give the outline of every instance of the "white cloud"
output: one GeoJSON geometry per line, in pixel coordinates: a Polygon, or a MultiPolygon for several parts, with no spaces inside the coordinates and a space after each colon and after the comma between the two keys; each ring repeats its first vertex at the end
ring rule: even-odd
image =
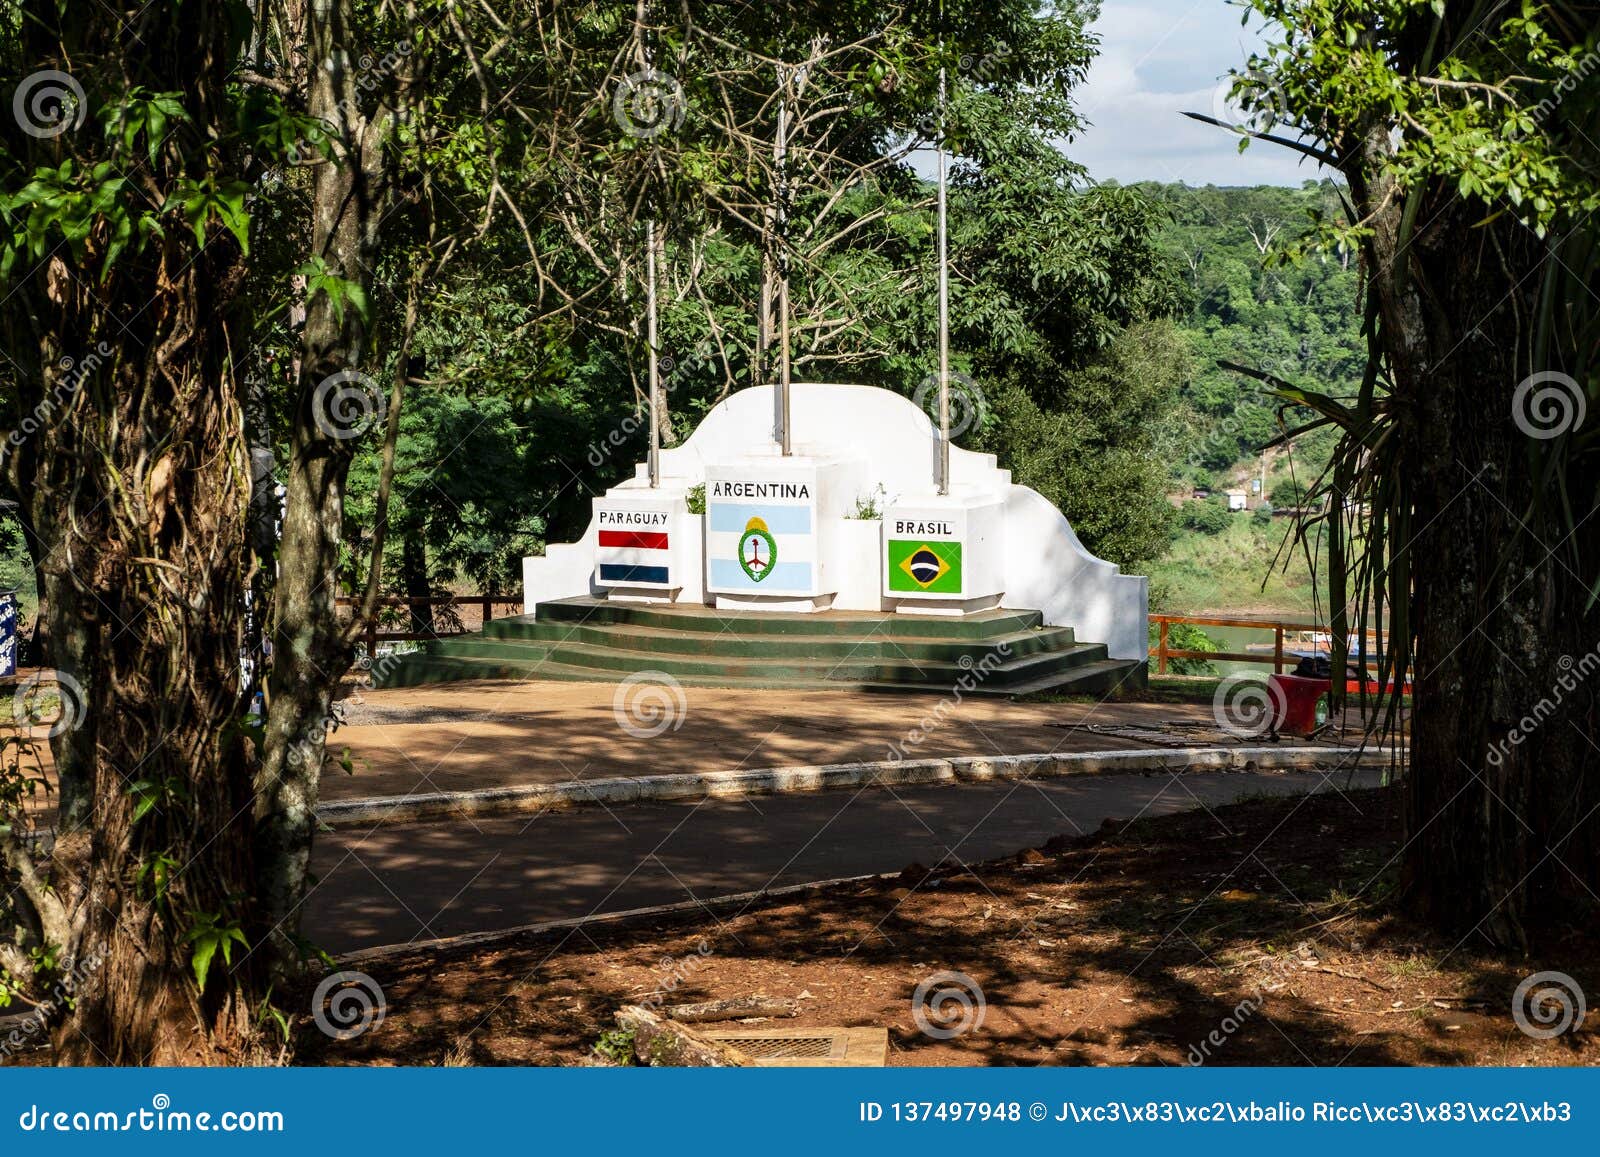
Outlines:
{"type": "Polygon", "coordinates": [[[1099,180],[1185,182],[1194,185],[1297,184],[1329,174],[1283,147],[1257,141],[1240,154],[1236,135],[1183,117],[1184,110],[1217,115],[1217,93],[1228,70],[1242,65],[1263,42],[1254,29],[1240,26],[1240,8],[1221,0],[1107,0],[1093,28],[1101,39],[1101,51],[1076,99],[1089,128],[1063,146],[1068,155],[1086,167],[1092,177],[1099,180]]]}

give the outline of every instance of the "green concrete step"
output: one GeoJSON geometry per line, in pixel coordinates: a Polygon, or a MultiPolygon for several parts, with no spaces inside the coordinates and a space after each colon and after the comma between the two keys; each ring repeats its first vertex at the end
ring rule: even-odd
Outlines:
{"type": "Polygon", "coordinates": [[[620,604],[591,599],[570,599],[540,605],[538,615],[492,620],[483,632],[434,641],[380,670],[382,686],[409,686],[454,680],[496,679],[616,682],[638,672],[659,671],[686,685],[734,687],[949,691],[959,688],[963,694],[1018,694],[1065,688],[1087,694],[1102,693],[1144,669],[1141,664],[1109,660],[1103,645],[1077,642],[1071,629],[1042,626],[1042,615],[1032,611],[994,610],[963,618],[836,612],[813,614],[726,613],[707,608],[620,604]]]}
{"type": "MultiPolygon", "coordinates": [[[[531,664],[486,657],[440,656],[424,662],[400,662],[383,682],[385,687],[411,687],[447,682],[482,680],[546,681],[616,683],[615,673],[549,661],[531,664]]],[[[1142,683],[1144,665],[1128,661],[1100,659],[1004,687],[992,680],[981,681],[964,694],[1015,696],[1047,690],[1101,696],[1130,680],[1142,683]]],[[[904,682],[876,682],[847,679],[783,678],[761,671],[737,680],[724,675],[688,674],[672,676],[684,686],[786,690],[855,690],[878,693],[937,692],[939,686],[904,682]]]]}
{"type": "MultiPolygon", "coordinates": [[[[1038,628],[978,638],[964,638],[890,634],[876,630],[864,634],[815,636],[773,635],[737,630],[722,633],[672,630],[628,624],[593,625],[587,622],[540,622],[523,619],[502,630],[471,637],[477,649],[459,653],[483,656],[512,655],[514,648],[532,643],[549,646],[590,645],[672,655],[759,658],[901,659],[958,662],[964,656],[976,663],[1003,645],[1005,658],[1068,648],[1076,642],[1071,628],[1038,628]]],[[[428,648],[435,653],[451,653],[458,640],[440,640],[428,648]]]]}
{"type": "Polygon", "coordinates": [[[642,670],[658,670],[674,676],[698,675],[724,677],[740,680],[759,679],[838,681],[857,683],[905,683],[926,686],[953,686],[964,675],[1006,685],[1105,658],[1104,646],[1070,644],[1059,649],[1003,658],[996,652],[987,652],[985,657],[942,660],[890,655],[881,657],[784,655],[778,656],[723,654],[686,656],[630,649],[622,639],[608,645],[568,643],[526,643],[518,645],[467,637],[433,643],[421,656],[421,661],[440,658],[479,658],[499,661],[531,673],[546,662],[611,674],[616,680],[642,670]]]}
{"type": "Polygon", "coordinates": [[[1074,667],[1062,673],[1044,675],[1034,680],[1010,685],[1005,690],[1008,695],[1021,696],[1045,692],[1058,692],[1091,696],[1102,696],[1125,686],[1130,689],[1141,689],[1147,686],[1147,665],[1131,661],[1103,658],[1074,667]]]}
{"type": "MultiPolygon", "coordinates": [[[[995,609],[964,617],[837,611],[811,614],[794,613],[735,612],[700,606],[665,606],[618,603],[590,598],[578,598],[539,603],[536,621],[602,624],[623,624],[676,631],[813,636],[857,635],[871,633],[937,638],[980,638],[1032,629],[1042,624],[1042,616],[1036,611],[995,609]]],[[[513,632],[529,615],[490,621],[489,633],[513,632]]]]}

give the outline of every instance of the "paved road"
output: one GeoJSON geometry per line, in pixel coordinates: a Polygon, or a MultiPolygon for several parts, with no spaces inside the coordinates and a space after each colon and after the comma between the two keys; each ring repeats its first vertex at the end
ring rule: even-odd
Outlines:
{"type": "Polygon", "coordinates": [[[1378,772],[1325,776],[1310,772],[1108,776],[1003,784],[838,792],[560,812],[477,821],[431,822],[320,835],[313,867],[321,881],[308,900],[304,932],[330,952],[475,932],[817,880],[899,870],[911,863],[978,862],[1035,846],[1055,835],[1094,831],[1106,818],[1124,819],[1228,803],[1244,796],[1376,784],[1378,772]]]}

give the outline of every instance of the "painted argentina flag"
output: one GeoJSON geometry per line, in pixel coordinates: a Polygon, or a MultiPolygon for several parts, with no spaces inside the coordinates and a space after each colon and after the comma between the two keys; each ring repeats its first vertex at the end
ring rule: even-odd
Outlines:
{"type": "Polygon", "coordinates": [[[814,485],[803,481],[712,479],[707,492],[708,582],[712,591],[784,595],[810,595],[816,591],[816,513],[814,485]]]}

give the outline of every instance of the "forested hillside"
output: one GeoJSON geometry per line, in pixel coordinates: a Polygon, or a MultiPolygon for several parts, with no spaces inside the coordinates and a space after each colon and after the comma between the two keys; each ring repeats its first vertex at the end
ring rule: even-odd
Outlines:
{"type": "MultiPolygon", "coordinates": [[[[1184,468],[1186,480],[1210,484],[1210,475],[1253,455],[1280,432],[1277,404],[1269,402],[1255,382],[1217,366],[1219,360],[1231,361],[1276,375],[1292,384],[1338,395],[1352,395],[1359,385],[1365,355],[1360,336],[1356,264],[1347,252],[1302,254],[1299,249],[1316,220],[1339,213],[1334,185],[1307,181],[1300,189],[1271,186],[1229,188],[1139,185],[1165,207],[1171,219],[1158,236],[1161,249],[1177,266],[1190,298],[1182,326],[1193,360],[1183,394],[1193,411],[1184,468]]],[[[1312,466],[1321,467],[1333,442],[1330,434],[1308,436],[1296,448],[1312,466]]]]}
{"type": "Polygon", "coordinates": [[[1319,219],[1337,212],[1337,191],[1328,183],[1307,182],[1301,187],[1202,187],[1150,184],[1137,186],[1163,206],[1168,218],[1156,241],[1183,281],[1187,300],[1179,326],[1188,360],[1180,396],[1180,450],[1172,459],[1172,495],[1181,504],[1168,548],[1148,565],[1155,605],[1173,611],[1263,612],[1299,616],[1324,615],[1308,553],[1320,560],[1326,549],[1319,537],[1296,545],[1290,518],[1270,516],[1267,507],[1293,507],[1324,469],[1335,441],[1335,430],[1324,426],[1262,452],[1262,448],[1315,418],[1311,412],[1270,399],[1263,383],[1217,365],[1222,360],[1271,374],[1293,386],[1347,398],[1358,392],[1364,356],[1357,309],[1357,269],[1344,251],[1318,252],[1306,243],[1319,219]],[[1250,513],[1228,514],[1220,499],[1190,499],[1197,487],[1249,491],[1250,513]]]}

